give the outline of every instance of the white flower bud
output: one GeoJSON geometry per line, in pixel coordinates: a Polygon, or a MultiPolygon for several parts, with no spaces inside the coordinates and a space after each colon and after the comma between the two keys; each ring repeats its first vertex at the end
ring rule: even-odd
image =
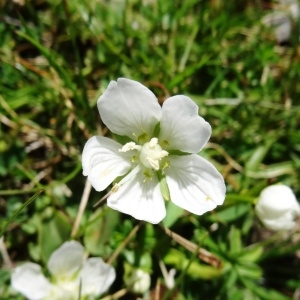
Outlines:
{"type": "Polygon", "coordinates": [[[133,293],[139,294],[143,294],[149,290],[151,283],[151,279],[149,274],[144,271],[140,269],[137,269],[131,272],[129,277],[125,278],[125,282],[126,284],[133,293]]]}
{"type": "Polygon", "coordinates": [[[279,184],[280,185],[272,185],[266,188],[262,191],[260,195],[255,209],[258,217],[266,228],[274,231],[287,230],[292,229],[295,225],[294,218],[300,215],[300,206],[292,190],[288,186],[279,184]]]}

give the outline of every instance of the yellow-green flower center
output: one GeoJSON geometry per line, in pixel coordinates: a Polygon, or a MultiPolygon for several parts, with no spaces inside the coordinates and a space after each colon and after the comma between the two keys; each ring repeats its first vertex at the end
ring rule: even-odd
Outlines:
{"type": "MultiPolygon", "coordinates": [[[[150,168],[156,170],[156,171],[160,169],[160,161],[169,154],[167,151],[163,150],[161,146],[158,144],[158,140],[157,138],[153,138],[148,142],[143,145],[144,146],[136,145],[134,142],[130,142],[126,144],[118,151],[123,152],[127,152],[132,150],[136,150],[140,152],[139,156],[140,162],[145,166],[143,167],[150,168]]],[[[136,158],[136,155],[134,155],[131,160],[132,161],[134,162],[136,158]]]]}

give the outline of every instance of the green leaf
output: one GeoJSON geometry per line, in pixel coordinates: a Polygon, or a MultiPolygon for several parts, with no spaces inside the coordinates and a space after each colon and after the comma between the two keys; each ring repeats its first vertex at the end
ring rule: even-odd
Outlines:
{"type": "Polygon", "coordinates": [[[127,262],[125,263],[129,269],[142,269],[147,272],[151,272],[152,266],[152,260],[151,256],[149,252],[144,252],[138,251],[126,250],[124,251],[124,255],[125,257],[127,262]]]}
{"type": "Polygon", "coordinates": [[[88,251],[95,255],[106,256],[110,254],[110,250],[108,246],[115,228],[118,224],[120,220],[120,214],[116,211],[109,208],[104,209],[99,207],[90,217],[87,223],[84,228],[84,243],[88,251]]]}
{"type": "Polygon", "coordinates": [[[253,281],[245,278],[241,278],[242,281],[245,286],[255,294],[259,296],[261,300],[275,300],[273,299],[280,300],[291,300],[291,298],[284,295],[274,290],[269,288],[267,289],[261,286],[260,286],[253,281]]]}
{"type": "Polygon", "coordinates": [[[41,224],[39,230],[38,242],[41,253],[42,260],[46,263],[54,250],[55,250],[62,244],[69,239],[71,231],[71,226],[67,217],[67,216],[60,211],[56,211],[49,207],[48,208],[46,213],[50,216],[41,220],[41,224]]]}
{"type": "Polygon", "coordinates": [[[260,259],[262,254],[264,250],[264,249],[262,246],[256,245],[254,246],[253,246],[245,248],[243,253],[239,256],[238,260],[241,261],[255,262],[259,260],[260,259]]]}
{"type": "Polygon", "coordinates": [[[260,170],[252,171],[253,170],[246,171],[246,175],[252,178],[274,178],[279,176],[284,175],[290,174],[291,175],[295,174],[295,170],[294,165],[292,162],[288,161],[284,162],[276,163],[275,164],[269,165],[260,170]]]}
{"type": "Polygon", "coordinates": [[[253,154],[247,162],[245,166],[246,171],[256,171],[262,162],[268,152],[270,148],[274,142],[274,139],[269,139],[265,145],[260,146],[254,150],[253,154]]]}
{"type": "Polygon", "coordinates": [[[163,220],[162,222],[165,227],[169,228],[174,224],[175,224],[178,219],[183,215],[184,211],[185,210],[176,205],[171,201],[168,201],[166,204],[166,216],[163,220]]]}
{"type": "Polygon", "coordinates": [[[249,262],[250,263],[238,264],[235,267],[236,270],[239,275],[239,278],[243,277],[244,278],[249,278],[259,280],[262,276],[263,272],[261,268],[257,265],[249,262]]]}
{"type": "Polygon", "coordinates": [[[200,264],[200,262],[195,260],[195,261],[190,262],[190,258],[187,258],[181,251],[171,248],[167,255],[164,258],[164,262],[167,264],[173,265],[176,269],[178,269],[182,271],[185,270],[186,266],[190,263],[190,265],[187,271],[188,275],[194,278],[208,279],[212,279],[221,276],[222,272],[223,271],[214,267],[200,264]]]}
{"type": "Polygon", "coordinates": [[[209,216],[209,219],[214,222],[222,221],[226,222],[230,222],[235,220],[246,214],[251,210],[252,210],[251,204],[247,203],[238,203],[240,204],[232,205],[222,210],[220,209],[213,214],[209,216]]]}
{"type": "Polygon", "coordinates": [[[230,250],[229,250],[231,255],[235,255],[241,252],[242,246],[241,239],[241,235],[240,230],[233,226],[231,226],[229,233],[229,238],[230,250]]]}

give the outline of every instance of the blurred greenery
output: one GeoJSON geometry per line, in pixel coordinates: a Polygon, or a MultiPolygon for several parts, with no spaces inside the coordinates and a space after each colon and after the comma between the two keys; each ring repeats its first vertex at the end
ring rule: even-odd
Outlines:
{"type": "MultiPolygon", "coordinates": [[[[10,288],[10,270],[23,261],[33,261],[45,265],[51,253],[65,241],[70,239],[86,180],[81,173],[81,152],[87,139],[96,134],[110,135],[99,119],[96,101],[111,80],[124,77],[140,81],[152,90],[162,101],[170,95],[188,94],[200,108],[200,114],[213,126],[212,138],[201,154],[215,165],[225,178],[228,194],[224,205],[202,216],[192,215],[168,204],[168,214],[163,224],[193,243],[213,253],[222,263],[219,268],[203,262],[195,255],[166,235],[159,226],[143,224],[131,240],[125,241],[124,248],[113,262],[118,278],[108,293],[114,293],[124,287],[123,276],[128,265],[141,268],[151,273],[153,294],[163,280],[159,261],[176,270],[176,287],[160,299],[210,299],[234,300],[245,299],[300,299],[300,241],[299,226],[288,235],[269,233],[258,221],[254,212],[254,204],[261,190],[268,185],[279,182],[289,185],[300,200],[300,65],[299,22],[293,21],[293,38],[283,44],[277,44],[273,30],[262,26],[260,19],[276,6],[277,2],[258,0],[237,1],[203,0],[94,0],[63,1],[53,0],[2,0],[0,6],[0,229],[6,229],[4,239],[12,264],[0,258],[0,299],[24,299],[10,288]],[[42,189],[41,194],[29,204],[31,197],[42,189]]],[[[75,238],[82,242],[89,254],[108,260],[126,239],[138,223],[135,219],[111,210],[103,203],[97,208],[92,207],[105,193],[98,193],[92,190],[75,238]]],[[[136,299],[134,295],[127,294],[121,299],[136,299]]]]}

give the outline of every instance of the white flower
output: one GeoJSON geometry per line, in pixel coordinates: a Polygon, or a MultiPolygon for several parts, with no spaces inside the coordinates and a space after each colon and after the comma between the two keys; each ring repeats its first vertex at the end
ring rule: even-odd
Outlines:
{"type": "Polygon", "coordinates": [[[211,127],[205,120],[198,115],[198,106],[188,97],[181,95],[168,98],[161,107],[153,93],[143,85],[135,81],[123,78],[119,78],[117,82],[112,81],[97,103],[101,119],[114,134],[127,137],[128,142],[123,145],[113,140],[100,136],[95,136],[88,140],[83,151],[82,158],[83,172],[97,191],[104,191],[118,176],[124,176],[112,189],[107,201],[108,206],[119,211],[130,215],[140,220],[144,220],[156,224],[165,217],[166,211],[162,192],[166,198],[166,187],[161,193],[162,184],[166,180],[171,201],[177,205],[193,213],[200,215],[215,208],[223,203],[225,196],[225,184],[221,175],[212,164],[197,154],[207,142],[211,134],[211,127]]]}
{"type": "Polygon", "coordinates": [[[77,300],[81,289],[81,299],[93,299],[106,291],[115,279],[115,270],[109,265],[103,262],[102,258],[92,258],[84,259],[84,249],[81,244],[75,241],[66,242],[59,248],[53,252],[48,262],[48,269],[52,276],[52,283],[43,275],[40,265],[29,262],[17,267],[12,274],[11,281],[12,287],[30,300],[77,300]]]}
{"type": "Polygon", "coordinates": [[[142,294],[146,293],[149,289],[151,284],[151,278],[149,274],[141,269],[136,269],[132,271],[129,276],[125,278],[125,282],[126,284],[132,292],[138,294],[142,294]]]}
{"type": "Polygon", "coordinates": [[[274,28],[274,31],[276,39],[279,43],[284,42],[289,40],[292,32],[293,20],[295,21],[299,18],[300,12],[299,4],[297,0],[281,0],[279,5],[277,9],[263,17],[262,22],[265,25],[271,28],[274,28]]]}
{"type": "Polygon", "coordinates": [[[295,217],[300,215],[300,206],[292,190],[288,186],[279,184],[277,185],[272,185],[263,189],[260,195],[255,209],[257,215],[266,228],[274,231],[287,230],[292,229],[295,225],[294,221],[295,217]]]}

